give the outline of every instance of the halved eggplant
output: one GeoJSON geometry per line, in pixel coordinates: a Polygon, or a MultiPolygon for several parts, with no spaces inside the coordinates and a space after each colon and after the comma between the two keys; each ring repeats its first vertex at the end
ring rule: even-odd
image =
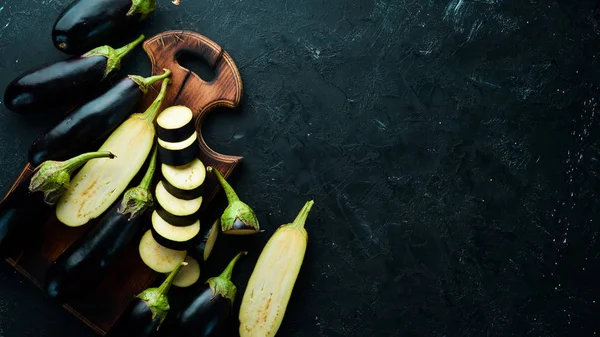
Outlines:
{"type": "Polygon", "coordinates": [[[195,214],[199,210],[203,200],[203,196],[192,200],[186,200],[177,198],[170,194],[164,187],[162,181],[157,184],[155,194],[156,198],[161,207],[171,214],[178,216],[185,216],[195,214]]]}
{"type": "Polygon", "coordinates": [[[192,214],[187,216],[177,216],[170,213],[164,209],[159,207],[155,210],[159,216],[168,223],[174,226],[189,226],[195,223],[199,218],[197,213],[192,214]]]}
{"type": "Polygon", "coordinates": [[[115,50],[109,46],[105,46],[94,49],[79,57],[73,57],[67,60],[48,64],[32,69],[20,75],[11,82],[6,88],[4,96],[4,103],[8,109],[16,113],[27,114],[55,112],[60,112],[82,99],[86,99],[95,93],[114,71],[119,69],[121,60],[133,50],[144,38],[143,34],[138,39],[123,47],[115,50]]]}
{"type": "Polygon", "coordinates": [[[220,230],[219,225],[220,227],[220,219],[217,219],[209,230],[205,232],[203,236],[195,246],[194,250],[198,256],[202,257],[203,261],[207,261],[210,256],[219,234],[220,230]]]}
{"type": "Polygon", "coordinates": [[[201,271],[200,266],[197,260],[192,257],[188,255],[184,261],[188,264],[183,268],[182,268],[174,279],[172,284],[177,287],[182,288],[190,287],[197,282],[200,276],[201,271]]]}
{"type": "MultiPolygon", "coordinates": [[[[159,144],[159,155],[160,161],[164,164],[174,166],[179,166],[188,164],[198,157],[200,153],[200,147],[194,142],[186,147],[179,149],[169,149],[159,144]]],[[[179,143],[168,143],[171,144],[177,144],[176,147],[179,147],[182,143],[187,143],[187,139],[186,141],[179,143]]]]}
{"type": "Polygon", "coordinates": [[[200,221],[198,220],[191,225],[187,226],[176,226],[172,225],[167,222],[154,210],[151,220],[153,229],[159,234],[163,237],[170,240],[178,242],[186,242],[191,240],[195,238],[200,231],[200,221]]]}
{"type": "Polygon", "coordinates": [[[161,171],[165,180],[177,189],[189,191],[196,189],[204,183],[206,176],[206,168],[202,162],[197,158],[187,164],[180,166],[172,166],[164,164],[161,167],[161,171]]]}
{"type": "Polygon", "coordinates": [[[187,254],[187,250],[175,250],[167,248],[159,244],[153,237],[150,229],[143,236],[140,241],[139,250],[140,256],[143,262],[149,267],[155,271],[161,273],[167,273],[172,271],[182,262],[183,262],[187,254]]]}
{"type": "Polygon", "coordinates": [[[117,156],[109,162],[105,159],[100,159],[85,165],[73,179],[71,186],[58,202],[56,209],[56,215],[59,221],[69,226],[74,227],[80,226],[101,215],[124,191],[143,165],[151,151],[154,143],[155,136],[154,119],[160,108],[164,99],[170,79],[163,80],[160,92],[150,107],[142,114],[137,113],[132,115],[113,132],[101,147],[99,151],[110,151],[117,156]]]}
{"type": "Polygon", "coordinates": [[[157,118],[157,134],[160,140],[161,139],[168,142],[181,142],[188,138],[196,132],[194,124],[193,115],[192,111],[188,108],[184,106],[173,106],[164,110],[157,118]]]}
{"type": "Polygon", "coordinates": [[[169,193],[176,197],[180,199],[187,200],[192,200],[197,198],[203,196],[204,190],[204,185],[201,185],[194,189],[190,190],[183,190],[177,188],[171,184],[170,184],[166,179],[162,181],[165,188],[169,193]]]}

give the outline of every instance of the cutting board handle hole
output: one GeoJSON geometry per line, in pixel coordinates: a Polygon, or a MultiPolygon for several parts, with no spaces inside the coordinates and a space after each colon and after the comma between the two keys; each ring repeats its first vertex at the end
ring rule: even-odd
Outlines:
{"type": "Polygon", "coordinates": [[[206,82],[211,82],[215,77],[215,71],[208,63],[205,59],[198,55],[192,52],[187,51],[183,51],[177,56],[177,61],[179,65],[197,74],[200,78],[206,82]]]}

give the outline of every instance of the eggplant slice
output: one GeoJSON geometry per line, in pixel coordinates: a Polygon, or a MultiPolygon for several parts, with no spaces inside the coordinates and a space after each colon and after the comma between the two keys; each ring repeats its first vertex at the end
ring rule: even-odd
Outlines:
{"type": "Polygon", "coordinates": [[[200,221],[198,220],[190,226],[176,226],[172,225],[167,222],[155,211],[154,211],[151,218],[152,225],[155,231],[163,237],[170,240],[178,242],[185,242],[190,241],[196,237],[200,231],[200,221]]]}
{"type": "Polygon", "coordinates": [[[173,106],[164,110],[157,118],[157,132],[159,139],[168,142],[180,142],[187,139],[196,132],[194,124],[193,115],[192,111],[188,108],[184,106],[173,106]]]}
{"type": "Polygon", "coordinates": [[[187,250],[189,249],[191,245],[191,241],[182,242],[178,242],[167,239],[158,234],[154,228],[152,226],[151,231],[151,233],[154,240],[160,245],[166,248],[178,251],[182,251],[187,250]]]}
{"type": "Polygon", "coordinates": [[[172,284],[177,287],[184,288],[189,287],[195,284],[198,280],[200,276],[201,271],[199,263],[193,258],[190,256],[185,257],[185,262],[187,262],[187,265],[183,267],[175,277],[172,284]]]}
{"type": "Polygon", "coordinates": [[[170,213],[162,208],[159,208],[155,210],[159,216],[168,223],[174,226],[189,226],[195,223],[198,219],[198,215],[194,214],[186,216],[177,216],[170,213]]]}
{"type": "Polygon", "coordinates": [[[161,169],[164,179],[176,188],[183,190],[194,190],[204,183],[206,176],[206,168],[202,162],[197,158],[187,164],[180,166],[173,166],[162,164],[161,169]]]}
{"type": "Polygon", "coordinates": [[[179,251],[167,248],[161,245],[154,239],[150,230],[148,230],[141,239],[139,249],[140,256],[145,264],[156,272],[163,273],[168,273],[172,271],[182,262],[183,262],[187,254],[186,250],[179,251]]]}
{"type": "Polygon", "coordinates": [[[175,150],[171,150],[159,145],[158,150],[159,157],[160,161],[164,164],[175,166],[179,166],[188,164],[198,157],[200,154],[200,147],[194,143],[183,149],[175,150]]]}
{"type": "Polygon", "coordinates": [[[171,194],[176,197],[180,199],[188,200],[192,200],[197,198],[203,196],[204,190],[204,185],[200,185],[200,186],[192,190],[185,190],[179,189],[172,185],[166,180],[162,180],[163,184],[166,190],[171,194]]]}
{"type": "Polygon", "coordinates": [[[175,197],[167,191],[161,181],[157,185],[155,193],[156,198],[160,206],[168,212],[174,215],[179,216],[186,216],[194,214],[198,212],[203,200],[203,196],[192,200],[188,200],[180,199],[175,197]]]}

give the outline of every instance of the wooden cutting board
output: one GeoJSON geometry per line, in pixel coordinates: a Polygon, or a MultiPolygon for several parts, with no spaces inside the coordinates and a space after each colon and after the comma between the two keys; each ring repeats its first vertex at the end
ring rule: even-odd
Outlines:
{"type": "MultiPolygon", "coordinates": [[[[168,31],[148,39],[143,46],[151,61],[153,75],[162,74],[164,67],[172,71],[172,81],[163,106],[180,105],[188,106],[194,113],[199,139],[198,145],[201,150],[200,158],[206,166],[214,166],[227,178],[241,161],[241,157],[222,155],[209,148],[202,137],[201,128],[204,119],[211,110],[218,107],[238,107],[242,96],[242,81],[238,70],[230,55],[217,44],[204,36],[190,31],[168,31]],[[214,69],[215,77],[211,82],[204,82],[198,75],[179,65],[177,59],[183,52],[194,54],[203,59],[214,69]]],[[[158,275],[142,263],[138,251],[139,238],[132,242],[119,261],[111,267],[98,289],[85,297],[62,306],[103,336],[110,329],[134,297],[149,286],[158,275]]],[[[52,211],[42,226],[44,236],[41,245],[27,248],[7,261],[16,269],[39,287],[43,284],[45,273],[53,261],[88,229],[86,225],[79,228],[70,228],[60,223],[52,211]]],[[[218,192],[218,185],[213,175],[207,176],[203,207],[206,207],[218,192]]],[[[28,183],[33,171],[31,166],[27,165],[9,192],[9,194],[21,183],[28,183]]],[[[140,109],[143,112],[151,103],[159,92],[160,82],[148,92],[140,109]]]]}

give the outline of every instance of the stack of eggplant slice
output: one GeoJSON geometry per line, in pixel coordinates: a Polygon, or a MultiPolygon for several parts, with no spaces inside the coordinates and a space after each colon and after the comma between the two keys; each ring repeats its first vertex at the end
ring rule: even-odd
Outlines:
{"type": "Polygon", "coordinates": [[[151,218],[152,225],[150,230],[144,237],[140,243],[140,254],[144,262],[155,271],[163,273],[170,272],[185,257],[188,265],[179,275],[180,280],[174,283],[183,287],[192,285],[199,277],[199,263],[191,257],[186,258],[187,252],[200,232],[199,212],[203,199],[203,185],[206,175],[206,169],[203,163],[198,159],[199,149],[192,111],[184,106],[174,106],[166,109],[157,117],[158,157],[161,164],[161,170],[163,178],[156,186],[155,195],[157,204],[151,218]]]}

